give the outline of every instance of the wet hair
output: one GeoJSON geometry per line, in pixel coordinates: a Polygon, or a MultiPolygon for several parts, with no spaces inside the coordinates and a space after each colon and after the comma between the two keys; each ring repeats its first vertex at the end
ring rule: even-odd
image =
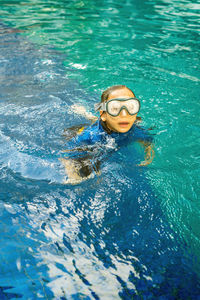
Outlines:
{"type": "Polygon", "coordinates": [[[133,93],[134,97],[135,96],[134,92],[126,86],[124,85],[116,85],[112,86],[108,88],[102,93],[101,98],[101,102],[106,102],[108,99],[110,94],[115,91],[117,90],[126,89],[133,93]]]}

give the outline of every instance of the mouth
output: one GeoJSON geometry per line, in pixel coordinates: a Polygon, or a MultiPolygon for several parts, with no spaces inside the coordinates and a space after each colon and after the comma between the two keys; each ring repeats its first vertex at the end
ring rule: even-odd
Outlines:
{"type": "Polygon", "coordinates": [[[127,127],[129,124],[129,122],[119,122],[119,126],[122,127],[127,127]]]}

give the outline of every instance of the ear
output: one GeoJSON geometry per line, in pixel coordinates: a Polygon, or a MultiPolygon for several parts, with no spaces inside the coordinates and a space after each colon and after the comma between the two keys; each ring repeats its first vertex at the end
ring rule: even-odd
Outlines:
{"type": "Polygon", "coordinates": [[[100,110],[100,116],[101,120],[105,122],[106,120],[106,113],[104,111],[100,110]]]}

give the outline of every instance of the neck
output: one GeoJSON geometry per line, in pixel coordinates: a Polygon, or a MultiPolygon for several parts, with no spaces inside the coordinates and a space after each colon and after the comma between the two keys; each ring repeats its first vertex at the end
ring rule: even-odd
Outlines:
{"type": "Polygon", "coordinates": [[[100,123],[102,127],[106,133],[111,134],[113,131],[107,126],[106,122],[105,122],[100,119],[100,123]]]}

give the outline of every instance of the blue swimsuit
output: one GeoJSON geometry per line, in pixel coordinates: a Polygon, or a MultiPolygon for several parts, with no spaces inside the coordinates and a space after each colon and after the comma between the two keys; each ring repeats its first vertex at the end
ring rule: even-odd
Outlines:
{"type": "Polygon", "coordinates": [[[109,130],[105,123],[100,120],[97,121],[97,122],[85,129],[84,129],[82,133],[71,139],[68,145],[71,149],[82,146],[93,145],[97,143],[104,144],[108,143],[111,139],[118,146],[122,146],[127,144],[128,143],[136,141],[143,141],[149,143],[151,143],[153,139],[147,131],[141,127],[140,127],[136,124],[134,124],[130,130],[126,133],[122,133],[114,132],[109,130]]]}
{"type": "Polygon", "coordinates": [[[101,161],[106,158],[107,155],[120,147],[125,146],[131,142],[142,141],[150,144],[153,139],[146,130],[136,124],[134,124],[130,130],[126,133],[120,133],[114,132],[109,130],[105,123],[99,120],[97,122],[85,129],[67,142],[67,152],[65,152],[65,159],[69,158],[74,160],[77,165],[79,172],[80,176],[84,177],[90,175],[94,171],[99,171],[101,161]]]}

